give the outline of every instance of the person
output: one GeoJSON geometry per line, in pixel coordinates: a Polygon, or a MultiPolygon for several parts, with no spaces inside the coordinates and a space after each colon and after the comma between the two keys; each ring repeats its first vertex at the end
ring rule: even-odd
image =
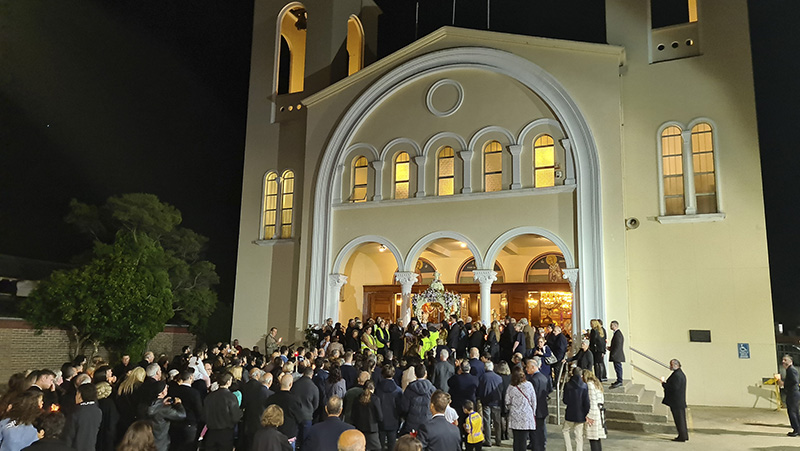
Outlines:
{"type": "Polygon", "coordinates": [[[139,394],[139,389],[145,378],[146,373],[144,368],[136,366],[129,372],[127,377],[120,384],[117,390],[116,404],[119,415],[119,421],[117,425],[117,434],[116,441],[118,442],[126,432],[128,428],[137,419],[137,406],[139,394]]]}
{"type": "Polygon", "coordinates": [[[414,366],[414,373],[417,380],[410,382],[404,391],[400,406],[400,412],[406,419],[401,430],[401,434],[409,433],[413,430],[417,430],[421,425],[431,419],[431,413],[430,409],[431,397],[436,390],[432,383],[426,377],[426,370],[424,365],[420,363],[414,366]]]}
{"type": "Polygon", "coordinates": [[[562,430],[567,451],[572,451],[572,445],[570,432],[574,431],[577,450],[583,451],[583,438],[584,424],[590,409],[587,383],[583,382],[582,375],[583,368],[577,367],[573,369],[572,378],[564,385],[563,401],[566,407],[565,420],[562,430]]]}
{"type": "MultiPolygon", "coordinates": [[[[495,372],[500,376],[502,381],[501,392],[501,399],[505,400],[507,391],[511,380],[511,370],[507,361],[500,361],[497,365],[495,372]]],[[[500,438],[502,440],[509,440],[508,427],[508,417],[509,413],[505,405],[504,400],[501,404],[500,431],[501,431],[500,438]]]]}
{"type": "Polygon", "coordinates": [[[527,380],[532,384],[536,399],[535,419],[536,427],[531,436],[531,443],[533,451],[545,451],[547,435],[546,428],[547,418],[549,414],[547,399],[552,390],[552,379],[540,371],[541,360],[537,355],[533,358],[528,361],[526,366],[527,380]]]}
{"type": "Polygon", "coordinates": [[[390,448],[389,451],[423,451],[422,444],[417,438],[410,435],[404,435],[398,439],[394,448],[390,448]]]}
{"type": "Polygon", "coordinates": [[[557,360],[554,370],[554,381],[557,383],[560,377],[563,364],[566,360],[566,354],[568,347],[568,342],[562,331],[561,326],[556,326],[552,328],[551,339],[553,343],[547,342],[557,360]]]}
{"type": "Polygon", "coordinates": [[[130,371],[132,371],[135,367],[132,362],[129,354],[123,354],[121,357],[120,362],[113,368],[112,372],[118,381],[121,381],[125,379],[130,371]]]}
{"type": "Polygon", "coordinates": [[[156,451],[155,443],[152,428],[152,422],[145,420],[140,420],[133,423],[126,431],[120,443],[117,448],[117,451],[156,451]]]}
{"type": "Polygon", "coordinates": [[[379,397],[374,396],[375,387],[373,381],[369,380],[364,384],[364,390],[352,412],[353,420],[353,425],[364,434],[366,442],[366,449],[369,451],[381,451],[381,444],[379,436],[379,424],[383,422],[382,408],[379,397]]]}
{"type": "Polygon", "coordinates": [[[352,409],[357,403],[357,401],[363,393],[363,386],[370,377],[369,372],[363,371],[358,374],[356,385],[347,391],[344,397],[342,397],[344,409],[344,415],[343,420],[348,423],[353,424],[352,415],[352,409]]]}
{"type": "MultiPolygon", "coordinates": [[[[662,385],[664,389],[664,398],[661,402],[670,407],[678,434],[672,441],[684,442],[688,440],[688,430],[686,422],[686,378],[681,368],[680,362],[676,359],[670,360],[670,367],[672,374],[666,379],[662,376],[662,385]]],[[[795,380],[793,385],[797,387],[797,380],[795,380]]]]}
{"type": "Polygon", "coordinates": [[[64,434],[66,444],[78,450],[95,450],[98,434],[102,420],[102,412],[97,405],[97,390],[95,386],[90,383],[77,386],[77,391],[75,399],[76,405],[76,409],[67,417],[67,423],[64,434]]]}
{"type": "Polygon", "coordinates": [[[291,393],[291,389],[294,381],[291,374],[283,374],[280,378],[280,390],[267,399],[267,406],[275,404],[282,408],[284,416],[284,424],[278,428],[283,434],[287,436],[290,443],[294,444],[297,438],[302,409],[300,401],[296,395],[291,393]]]}
{"type": "Polygon", "coordinates": [[[602,451],[601,439],[606,438],[605,428],[603,427],[604,419],[601,412],[601,407],[604,403],[604,399],[602,382],[589,370],[584,370],[582,374],[583,380],[587,384],[590,408],[586,419],[584,435],[589,441],[591,451],[602,451]]]}
{"type": "Polygon", "coordinates": [[[537,339],[536,344],[533,351],[534,356],[540,358],[541,364],[539,371],[552,381],[552,371],[551,366],[547,364],[546,360],[553,357],[553,354],[544,337],[540,335],[537,339]]]}
{"type": "Polygon", "coordinates": [[[450,390],[449,393],[452,398],[452,406],[459,414],[461,424],[463,424],[464,416],[462,411],[464,402],[468,400],[476,404],[476,395],[479,383],[478,378],[470,373],[471,369],[469,361],[463,360],[458,369],[458,374],[452,377],[448,382],[450,390]]]}
{"type": "Polygon", "coordinates": [[[488,447],[491,442],[492,432],[494,429],[495,435],[495,445],[500,447],[501,431],[501,405],[503,401],[503,382],[502,377],[494,372],[494,363],[490,360],[485,363],[485,372],[479,379],[479,384],[476,394],[482,405],[483,431],[485,439],[484,445],[488,447]]]}
{"type": "Polygon", "coordinates": [[[573,357],[569,359],[569,362],[575,362],[577,368],[594,370],[594,360],[592,352],[589,350],[590,342],[588,339],[585,338],[581,340],[581,344],[579,350],[573,357]]]}
{"type": "Polygon", "coordinates": [[[469,373],[479,378],[482,376],[485,371],[485,367],[484,362],[480,359],[480,355],[479,348],[475,347],[469,348],[469,361],[471,369],[469,373]]]}
{"type": "Polygon", "coordinates": [[[114,451],[114,445],[117,434],[117,425],[119,422],[119,414],[113,399],[110,396],[113,392],[111,385],[107,382],[100,382],[95,384],[98,396],[97,404],[101,411],[102,419],[97,440],[96,451],[114,451]]]}
{"type": "Polygon", "coordinates": [[[525,374],[521,368],[516,367],[512,370],[510,385],[507,390],[504,403],[509,414],[508,419],[508,426],[512,429],[513,439],[513,447],[514,451],[524,451],[527,447],[528,438],[531,432],[536,429],[535,413],[537,405],[537,401],[532,384],[526,380],[525,374]]]}
{"type": "Polygon", "coordinates": [[[278,328],[272,327],[267,335],[265,342],[265,351],[267,356],[271,356],[274,352],[278,350],[282,341],[282,337],[277,337],[278,328]]]}
{"type": "Polygon", "coordinates": [[[19,451],[38,440],[38,433],[33,424],[36,419],[42,412],[41,407],[43,403],[41,391],[25,391],[10,403],[10,410],[3,412],[3,418],[0,422],[0,449],[3,451],[19,451]]]}
{"type": "Polygon", "coordinates": [[[433,385],[438,389],[449,393],[448,380],[455,375],[455,367],[449,360],[450,352],[446,349],[439,350],[439,360],[434,365],[432,379],[433,385]]]}
{"type": "Polygon", "coordinates": [[[339,418],[342,412],[342,399],[337,396],[332,396],[328,401],[324,409],[327,415],[326,419],[313,425],[310,429],[306,442],[305,448],[312,451],[335,451],[337,448],[338,439],[343,432],[355,428],[351,425],[344,422],[339,418]]]}
{"type": "Polygon", "coordinates": [[[262,426],[254,435],[251,447],[249,449],[252,451],[292,451],[292,447],[289,442],[287,437],[277,429],[283,424],[284,417],[282,409],[276,405],[271,405],[265,409],[261,417],[260,422],[262,426]]]}
{"type": "Polygon", "coordinates": [[[527,352],[526,346],[527,344],[527,339],[524,332],[524,324],[520,322],[515,324],[514,329],[514,334],[512,340],[513,341],[512,348],[512,353],[519,353],[525,356],[527,352]]]}
{"type": "Polygon", "coordinates": [[[204,437],[206,451],[231,451],[234,446],[234,428],[243,416],[236,397],[229,389],[232,383],[233,378],[230,373],[219,374],[217,381],[218,389],[208,394],[205,399],[204,412],[207,424],[207,430],[204,437]]]}
{"type": "Polygon", "coordinates": [[[395,445],[397,437],[397,431],[400,425],[400,419],[398,414],[398,410],[403,394],[401,389],[394,380],[395,368],[390,364],[384,364],[381,371],[382,378],[376,386],[375,396],[379,398],[381,402],[383,421],[380,426],[379,437],[381,445],[386,445],[387,450],[392,450],[395,445]]]}
{"type": "Polygon", "coordinates": [[[330,396],[344,397],[347,391],[346,382],[342,377],[342,373],[338,364],[333,364],[329,370],[328,378],[325,383],[324,397],[322,401],[324,404],[330,396]]]}
{"type": "Polygon", "coordinates": [[[344,362],[341,366],[340,369],[342,377],[345,381],[346,389],[349,390],[356,385],[357,378],[359,373],[359,371],[353,364],[354,353],[351,351],[346,351],[344,354],[344,362]]]}
{"type": "Polygon", "coordinates": [[[787,435],[793,437],[800,435],[800,392],[798,389],[798,371],[793,365],[793,358],[789,355],[783,355],[781,362],[782,366],[785,368],[786,374],[785,378],[781,378],[780,374],[775,375],[778,385],[783,389],[786,401],[787,412],[792,430],[787,435]]]}
{"type": "Polygon", "coordinates": [[[607,348],[606,335],[605,330],[598,319],[594,319],[590,321],[591,329],[589,333],[589,340],[590,342],[589,349],[593,356],[594,372],[600,381],[607,381],[606,370],[604,359],[607,348]]]}
{"type": "Polygon", "coordinates": [[[625,362],[624,347],[624,338],[623,334],[619,328],[619,323],[615,320],[610,323],[610,329],[612,330],[613,334],[609,348],[609,359],[613,364],[616,377],[615,382],[611,384],[610,389],[621,387],[623,383],[623,374],[622,363],[625,362]]]}
{"type": "Polygon", "coordinates": [[[41,415],[34,421],[33,425],[37,430],[39,439],[22,450],[33,451],[76,451],[65,444],[60,438],[66,422],[64,415],[60,412],[49,412],[41,415]]]}
{"type": "Polygon", "coordinates": [[[458,427],[447,421],[444,414],[450,402],[450,395],[438,389],[431,395],[429,408],[432,415],[431,419],[419,425],[417,437],[425,449],[429,451],[459,451],[461,448],[461,439],[458,427]]]}
{"type": "Polygon", "coordinates": [[[169,431],[171,422],[179,422],[185,420],[186,416],[186,412],[184,407],[180,398],[176,398],[168,397],[168,388],[165,381],[158,381],[156,387],[158,393],[147,409],[146,418],[152,421],[153,434],[157,451],[165,451],[169,448],[170,442],[169,431]]]}
{"type": "Polygon", "coordinates": [[[320,404],[319,391],[312,380],[313,372],[313,368],[309,365],[303,368],[301,377],[294,381],[291,391],[292,394],[296,395],[300,405],[298,439],[300,447],[304,448],[304,443],[311,427],[315,412],[320,404]]]}
{"type": "Polygon", "coordinates": [[[48,369],[42,369],[33,373],[35,380],[28,390],[41,392],[43,396],[43,404],[42,409],[45,411],[49,411],[52,405],[58,402],[58,396],[55,391],[54,381],[57,375],[52,371],[48,369]]]}
{"type": "Polygon", "coordinates": [[[337,444],[337,451],[365,451],[366,445],[366,440],[363,434],[356,429],[352,429],[343,432],[339,437],[337,444]]]}
{"type": "Polygon", "coordinates": [[[493,320],[491,324],[491,329],[488,334],[487,342],[489,346],[489,352],[491,356],[491,360],[494,362],[498,361],[500,353],[500,343],[501,337],[500,324],[497,320],[493,320]]]}
{"type": "Polygon", "coordinates": [[[484,440],[482,421],[481,415],[474,411],[474,404],[470,401],[465,401],[463,405],[463,412],[465,416],[464,424],[464,428],[466,435],[466,451],[481,451],[484,440]]]}
{"type": "Polygon", "coordinates": [[[170,440],[175,450],[184,451],[191,451],[197,449],[196,441],[199,433],[198,424],[205,424],[203,407],[200,393],[190,386],[194,379],[194,369],[188,368],[182,371],[178,376],[178,384],[168,389],[168,396],[174,399],[180,399],[186,413],[186,418],[182,421],[172,423],[170,429],[170,440]]]}

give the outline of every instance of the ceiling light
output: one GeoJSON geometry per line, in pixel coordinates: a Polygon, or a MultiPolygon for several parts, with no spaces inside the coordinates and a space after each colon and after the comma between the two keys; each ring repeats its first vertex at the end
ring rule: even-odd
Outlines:
{"type": "Polygon", "coordinates": [[[384,245],[382,243],[379,247],[379,252],[385,252],[387,249],[388,248],[384,245]]]}

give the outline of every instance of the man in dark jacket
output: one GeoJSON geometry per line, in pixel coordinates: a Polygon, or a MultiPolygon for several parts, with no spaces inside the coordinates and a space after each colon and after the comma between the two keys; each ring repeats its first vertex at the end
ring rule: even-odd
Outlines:
{"type": "Polygon", "coordinates": [[[155,442],[156,449],[159,451],[167,451],[170,445],[170,438],[169,434],[172,422],[180,422],[185,420],[186,416],[186,412],[183,406],[181,398],[175,398],[167,397],[168,391],[167,383],[163,381],[156,382],[156,387],[159,391],[155,398],[148,407],[146,414],[146,419],[150,420],[152,424],[152,430],[155,442]]]}
{"type": "Polygon", "coordinates": [[[315,424],[311,427],[307,438],[305,448],[310,451],[337,451],[337,443],[340,435],[346,430],[355,429],[352,425],[345,423],[339,419],[342,409],[342,399],[337,396],[331,396],[326,404],[325,409],[327,416],[325,420],[315,424]]]}
{"type": "Polygon", "coordinates": [[[448,380],[455,375],[455,366],[448,360],[450,354],[448,350],[444,349],[439,352],[439,360],[434,364],[432,382],[436,388],[447,393],[449,392],[448,380]]]}
{"type": "Polygon", "coordinates": [[[582,369],[578,367],[573,369],[572,378],[565,384],[564,388],[563,401],[566,407],[565,418],[565,424],[562,430],[565,442],[570,443],[570,431],[574,431],[575,438],[578,448],[582,450],[584,424],[590,409],[590,404],[587,384],[581,379],[582,369]]]}
{"type": "Polygon", "coordinates": [[[501,436],[501,406],[503,402],[502,389],[503,384],[502,377],[494,372],[494,363],[488,360],[485,364],[485,372],[479,379],[479,383],[477,391],[477,398],[481,401],[483,414],[482,422],[485,441],[483,446],[490,446],[492,431],[494,427],[495,437],[495,446],[500,446],[501,436]]]}
{"type": "Polygon", "coordinates": [[[280,390],[267,399],[267,406],[274,404],[278,405],[284,411],[284,424],[277,429],[281,432],[292,442],[296,440],[298,433],[302,407],[297,396],[291,392],[293,384],[293,378],[291,374],[285,373],[280,378],[280,390]]]}
{"type": "Polygon", "coordinates": [[[616,376],[616,381],[610,385],[611,389],[622,386],[623,380],[623,374],[622,363],[625,362],[624,347],[624,337],[621,331],[620,332],[618,322],[615,320],[610,323],[610,328],[613,332],[613,336],[609,347],[609,360],[613,363],[616,376]]]}
{"type": "Polygon", "coordinates": [[[478,378],[470,373],[471,367],[468,361],[462,361],[457,374],[450,379],[448,383],[450,389],[449,393],[452,399],[452,403],[451,407],[459,414],[459,424],[461,425],[466,415],[463,410],[463,403],[468,400],[476,404],[476,395],[479,382],[478,378]]]}
{"type": "Polygon", "coordinates": [[[785,379],[781,379],[779,374],[775,375],[779,386],[783,389],[786,399],[787,412],[792,430],[787,435],[793,437],[800,435],[800,413],[798,412],[800,400],[800,392],[798,389],[798,371],[793,365],[793,358],[789,355],[784,355],[781,362],[786,371],[785,379]]]}
{"type": "Polygon", "coordinates": [[[546,447],[546,440],[547,436],[546,428],[547,418],[549,413],[547,399],[552,390],[552,384],[551,379],[540,371],[541,364],[541,360],[539,356],[535,357],[527,361],[526,370],[527,379],[533,386],[537,401],[535,414],[536,428],[531,434],[532,449],[535,451],[544,451],[546,447]]]}
{"type": "Polygon", "coordinates": [[[345,381],[346,389],[350,390],[349,389],[356,385],[357,378],[360,371],[353,365],[353,358],[354,354],[351,350],[344,353],[344,364],[340,368],[341,373],[342,377],[345,381]]]}
{"type": "Polygon", "coordinates": [[[485,371],[485,367],[484,363],[480,359],[480,350],[476,347],[471,347],[469,350],[469,362],[471,367],[470,374],[471,374],[479,378],[482,376],[485,371]]]}
{"type": "Polygon", "coordinates": [[[295,381],[291,389],[291,393],[295,395],[299,401],[300,407],[299,429],[298,434],[298,441],[301,448],[305,448],[305,442],[311,427],[314,414],[318,408],[320,401],[318,387],[312,382],[313,370],[312,366],[306,366],[303,370],[302,376],[295,381]]]}
{"type": "Polygon", "coordinates": [[[566,358],[566,354],[568,347],[568,342],[562,331],[560,326],[556,326],[553,328],[552,339],[552,345],[550,345],[551,350],[557,361],[554,366],[554,380],[558,382],[560,375],[560,371],[562,367],[562,362],[564,362],[566,358]]]}
{"type": "Polygon", "coordinates": [[[96,404],[97,398],[97,392],[96,387],[92,384],[83,384],[77,388],[76,396],[75,400],[76,406],[67,420],[67,424],[65,434],[65,441],[67,445],[78,450],[94,450],[96,447],[96,442],[100,425],[102,421],[102,413],[100,409],[96,404]]]}
{"type": "Polygon", "coordinates": [[[185,451],[197,450],[197,438],[199,433],[198,424],[204,424],[205,420],[202,401],[199,392],[190,386],[194,378],[193,369],[189,368],[184,370],[180,373],[179,385],[169,388],[169,396],[174,399],[180,399],[186,413],[186,417],[183,421],[173,423],[170,428],[170,438],[174,449],[185,451]]]}
{"type": "Polygon", "coordinates": [[[670,360],[670,368],[673,372],[668,379],[662,378],[662,385],[664,389],[664,398],[661,403],[669,406],[679,435],[672,440],[674,441],[684,442],[688,440],[688,430],[686,422],[686,379],[681,367],[680,362],[676,359],[670,360]]]}
{"type": "Polygon", "coordinates": [[[431,420],[420,425],[417,437],[420,441],[424,449],[428,451],[459,451],[461,448],[461,437],[458,427],[449,422],[445,418],[444,413],[450,401],[450,396],[438,389],[431,397],[430,406],[430,412],[433,414],[431,420]]]}
{"type": "Polygon", "coordinates": [[[254,369],[243,393],[242,402],[241,406],[244,411],[244,427],[245,449],[249,449],[254,437],[256,433],[261,427],[261,417],[266,407],[268,398],[274,394],[270,388],[273,378],[273,374],[258,369],[254,369]]]}
{"type": "Polygon", "coordinates": [[[229,389],[232,382],[232,374],[224,373],[219,376],[217,381],[219,388],[206,396],[204,410],[208,429],[204,437],[206,451],[231,451],[234,446],[234,428],[243,416],[236,397],[229,389]]]}
{"type": "Polygon", "coordinates": [[[432,383],[426,379],[426,370],[424,364],[417,364],[414,369],[416,380],[409,383],[404,392],[400,404],[400,412],[406,419],[399,435],[404,435],[414,430],[418,430],[420,425],[431,419],[431,413],[430,409],[431,397],[436,390],[432,383]]]}
{"type": "Polygon", "coordinates": [[[375,395],[380,399],[383,421],[380,426],[379,435],[379,439],[382,446],[386,445],[388,450],[393,450],[397,436],[397,432],[400,422],[398,410],[403,394],[401,389],[394,380],[395,369],[390,363],[382,367],[381,373],[382,377],[375,388],[375,395]]]}
{"type": "Polygon", "coordinates": [[[461,334],[461,328],[457,322],[457,315],[451,315],[451,319],[450,326],[448,330],[447,339],[447,345],[451,353],[455,356],[456,350],[458,347],[461,334]]]}

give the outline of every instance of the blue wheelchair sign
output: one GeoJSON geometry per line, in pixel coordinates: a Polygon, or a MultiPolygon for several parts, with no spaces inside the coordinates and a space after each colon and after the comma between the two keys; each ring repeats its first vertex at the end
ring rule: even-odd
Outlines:
{"type": "Polygon", "coordinates": [[[749,359],[750,357],[750,352],[749,343],[738,343],[738,355],[740,359],[749,359]]]}

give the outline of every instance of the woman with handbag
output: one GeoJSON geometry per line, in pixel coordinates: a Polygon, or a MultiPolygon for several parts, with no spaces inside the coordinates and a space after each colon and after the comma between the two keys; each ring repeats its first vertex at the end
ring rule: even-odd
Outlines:
{"type": "Polygon", "coordinates": [[[537,345],[534,349],[534,355],[540,357],[542,363],[540,368],[540,372],[552,380],[552,376],[551,365],[556,364],[557,360],[549,346],[547,346],[545,338],[540,335],[537,345]]]}
{"type": "Polygon", "coordinates": [[[513,451],[526,451],[528,439],[530,432],[536,429],[535,415],[536,407],[536,396],[532,384],[526,380],[526,376],[521,368],[515,367],[512,371],[510,386],[506,390],[505,403],[506,409],[509,413],[508,424],[513,432],[513,451]]]}
{"type": "Polygon", "coordinates": [[[605,421],[603,412],[601,411],[601,407],[604,403],[603,385],[591,370],[583,370],[582,376],[587,385],[590,405],[590,408],[584,428],[585,428],[584,436],[589,440],[591,451],[598,451],[602,450],[601,439],[607,438],[604,426],[605,421]]]}

